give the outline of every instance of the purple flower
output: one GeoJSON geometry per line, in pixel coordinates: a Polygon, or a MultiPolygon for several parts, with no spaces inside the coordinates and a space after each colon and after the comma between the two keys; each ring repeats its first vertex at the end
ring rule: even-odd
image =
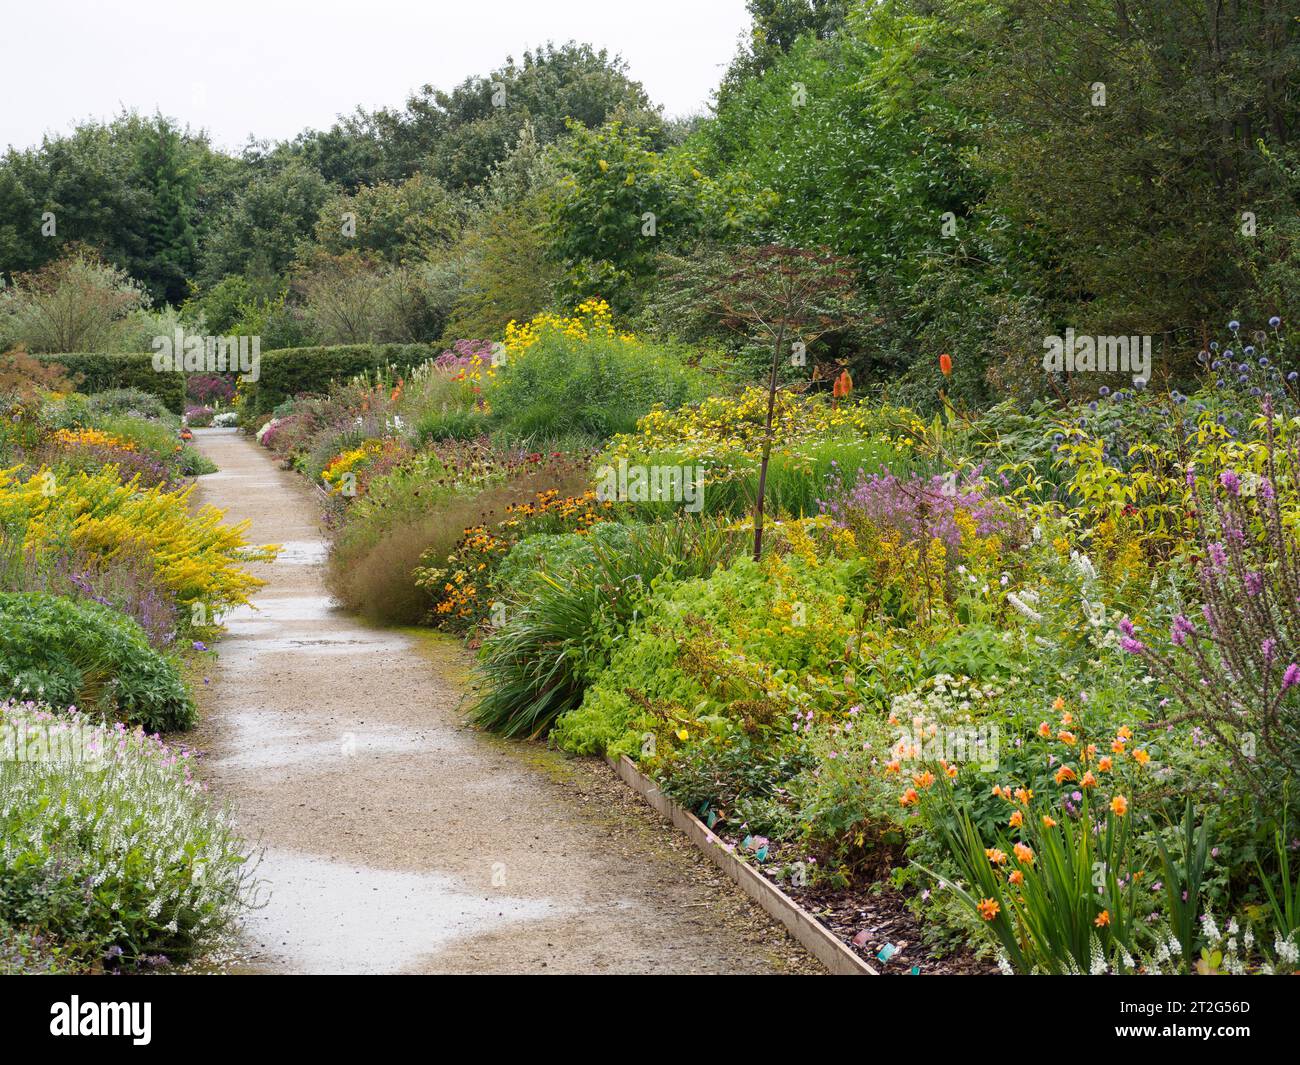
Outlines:
{"type": "Polygon", "coordinates": [[[1212,564],[1215,570],[1220,572],[1225,568],[1227,563],[1226,552],[1221,542],[1214,542],[1209,545],[1209,552],[1212,564]]]}
{"type": "Polygon", "coordinates": [[[1240,479],[1234,471],[1230,470],[1224,470],[1220,476],[1220,481],[1223,486],[1231,495],[1235,496],[1239,495],[1240,487],[1240,479]]]}
{"type": "Polygon", "coordinates": [[[1287,666],[1282,679],[1282,685],[1281,690],[1285,692],[1300,682],[1300,665],[1292,663],[1287,666]]]}
{"type": "Polygon", "coordinates": [[[1125,636],[1132,637],[1135,631],[1132,621],[1126,617],[1117,624],[1120,630],[1125,636]]]}
{"type": "Polygon", "coordinates": [[[1251,571],[1246,573],[1244,577],[1244,582],[1247,593],[1252,596],[1258,596],[1262,589],[1262,578],[1259,573],[1251,571]]]}
{"type": "Polygon", "coordinates": [[[1176,646],[1181,647],[1185,645],[1188,636],[1194,636],[1196,631],[1194,626],[1185,615],[1179,614],[1173,618],[1170,637],[1172,643],[1176,646]]]}
{"type": "Polygon", "coordinates": [[[1123,637],[1120,642],[1121,648],[1126,652],[1132,654],[1140,654],[1146,650],[1145,645],[1138,641],[1129,637],[1123,637]]]}

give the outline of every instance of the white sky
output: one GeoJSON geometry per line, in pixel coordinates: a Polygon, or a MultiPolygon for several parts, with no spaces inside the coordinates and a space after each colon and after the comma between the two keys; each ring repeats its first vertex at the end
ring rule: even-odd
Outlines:
{"type": "Polygon", "coordinates": [[[195,129],[206,128],[217,146],[237,150],[251,133],[260,139],[287,139],[306,127],[323,128],[356,107],[401,106],[409,93],[425,83],[448,89],[471,74],[486,74],[512,53],[517,60],[525,48],[572,39],[623,55],[631,73],[670,117],[702,110],[749,24],[743,0],[210,0],[3,0],[5,105],[0,111],[0,146],[28,147],[39,143],[43,134],[67,132],[79,119],[108,119],[124,107],[150,114],[157,110],[195,129]]]}

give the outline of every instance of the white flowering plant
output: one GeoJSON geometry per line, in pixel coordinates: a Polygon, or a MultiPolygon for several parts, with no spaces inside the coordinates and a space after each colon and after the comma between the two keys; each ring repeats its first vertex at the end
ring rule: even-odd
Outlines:
{"type": "Polygon", "coordinates": [[[187,960],[219,940],[256,896],[255,859],[236,833],[227,812],[212,805],[192,772],[192,753],[125,724],[104,724],[73,709],[57,713],[38,703],[0,703],[0,727],[8,739],[0,756],[0,924],[40,929],[59,939],[65,952],[89,966],[136,968],[187,960]],[[77,734],[77,743],[61,742],[70,731],[77,734]]]}

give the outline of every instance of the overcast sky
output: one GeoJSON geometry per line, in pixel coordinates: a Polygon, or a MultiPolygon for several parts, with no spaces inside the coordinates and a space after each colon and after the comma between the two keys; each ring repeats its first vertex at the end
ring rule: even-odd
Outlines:
{"type": "Polygon", "coordinates": [[[251,134],[260,139],[288,138],[307,127],[326,128],[339,113],[403,104],[409,92],[426,83],[448,89],[469,75],[484,74],[530,46],[573,39],[622,54],[635,78],[671,118],[704,107],[748,24],[744,0],[289,0],[4,0],[5,106],[0,111],[0,146],[28,147],[39,143],[43,134],[65,132],[81,119],[108,119],[124,107],[152,114],[155,110],[210,133],[216,146],[237,150],[251,134]]]}

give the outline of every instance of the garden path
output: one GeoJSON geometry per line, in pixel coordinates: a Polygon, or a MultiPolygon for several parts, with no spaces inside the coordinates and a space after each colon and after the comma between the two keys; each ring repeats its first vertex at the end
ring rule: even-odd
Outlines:
{"type": "Polygon", "coordinates": [[[221,470],[199,480],[197,501],[223,509],[229,522],[249,520],[251,541],[285,545],[276,563],[252,567],[266,582],[254,605],[230,614],[205,693],[206,711],[194,741],[206,751],[201,770],[217,797],[234,803],[240,829],[265,848],[260,870],[270,900],[246,922],[243,970],[255,972],[510,972],[770,973],[819,971],[819,966],[677,834],[655,820],[598,761],[564,758],[540,745],[504,742],[465,727],[459,709],[469,657],[457,642],[423,633],[372,628],[332,606],[323,582],[325,548],[314,491],[297,475],[280,469],[253,441],[233,430],[197,430],[195,443],[221,470]]]}

